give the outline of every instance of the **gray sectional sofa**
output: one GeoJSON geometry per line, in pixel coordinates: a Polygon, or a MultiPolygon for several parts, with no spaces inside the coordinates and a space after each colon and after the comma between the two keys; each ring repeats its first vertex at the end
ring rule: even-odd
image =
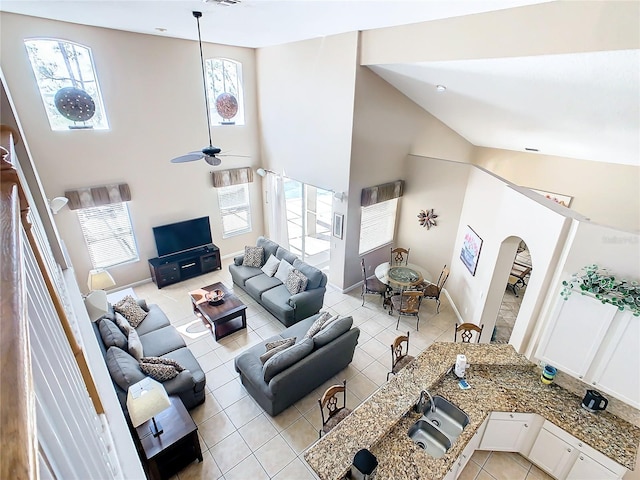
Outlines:
{"type": "MultiPolygon", "coordinates": [[[[200,365],[179,334],[162,310],[155,304],[147,305],[144,300],[137,300],[138,305],[148,312],[143,321],[135,328],[142,344],[144,357],[162,357],[177,361],[185,369],[175,377],[162,383],[168,394],[179,396],[188,410],[204,402],[206,377],[200,365]]],[[[124,412],[127,413],[126,403],[128,387],[147,377],[140,367],[138,362],[127,350],[127,337],[120,331],[115,322],[115,314],[113,306],[109,305],[110,312],[105,315],[93,324],[95,333],[114,385],[115,390],[124,412]]]]}
{"type": "Polygon", "coordinates": [[[235,369],[240,375],[242,383],[250,394],[269,415],[275,416],[311,392],[351,363],[358,340],[360,331],[357,327],[352,327],[353,320],[350,316],[337,320],[311,338],[303,338],[318,316],[314,315],[284,330],[281,334],[270,338],[250,348],[235,358],[235,369]],[[266,353],[266,343],[284,339],[296,337],[295,345],[279,353],[270,360],[276,366],[267,372],[268,361],[263,365],[260,356],[266,353]]]}
{"type": "Polygon", "coordinates": [[[306,289],[299,293],[292,295],[283,282],[274,276],[268,276],[261,268],[243,265],[244,255],[237,256],[229,267],[233,283],[245,291],[283,324],[288,327],[319,312],[323,305],[324,295],[326,291],[327,276],[316,268],[301,261],[293,254],[276,243],[264,237],[258,237],[257,246],[264,249],[263,265],[268,261],[270,256],[274,256],[279,260],[284,259],[308,278],[306,289]]]}

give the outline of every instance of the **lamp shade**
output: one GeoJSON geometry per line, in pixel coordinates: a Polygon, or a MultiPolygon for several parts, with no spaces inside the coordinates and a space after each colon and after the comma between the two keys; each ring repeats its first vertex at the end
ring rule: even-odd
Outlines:
{"type": "Polygon", "coordinates": [[[96,321],[109,312],[108,300],[106,292],[102,290],[91,291],[85,298],[84,301],[87,312],[91,321],[94,322],[96,321]]]}
{"type": "Polygon", "coordinates": [[[130,386],[127,395],[127,407],[133,427],[137,427],[163,411],[171,405],[168,395],[163,385],[149,377],[148,377],[130,386]]]}
{"type": "Polygon", "coordinates": [[[64,197],[56,197],[51,200],[49,204],[51,210],[53,214],[57,214],[68,202],[68,198],[64,197]]]}
{"type": "Polygon", "coordinates": [[[90,270],[88,277],[88,285],[89,291],[99,290],[103,290],[107,289],[116,285],[116,284],[113,278],[106,270],[100,269],[90,270]]]}

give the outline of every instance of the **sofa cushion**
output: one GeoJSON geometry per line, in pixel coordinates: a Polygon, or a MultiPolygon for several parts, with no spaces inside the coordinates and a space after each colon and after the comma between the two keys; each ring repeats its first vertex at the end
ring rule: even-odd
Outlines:
{"type": "Polygon", "coordinates": [[[245,246],[245,251],[243,263],[244,266],[253,267],[261,267],[264,262],[264,250],[262,247],[250,246],[245,246]]]}
{"type": "Polygon", "coordinates": [[[114,305],[113,306],[115,311],[119,313],[126,318],[129,323],[135,328],[143,321],[147,314],[147,312],[142,308],[138,304],[134,298],[128,295],[114,305]]]}
{"type": "Polygon", "coordinates": [[[321,330],[312,337],[314,344],[314,348],[319,348],[329,343],[352,328],[353,321],[352,316],[347,317],[343,317],[331,322],[326,328],[321,328],[321,330]]]}
{"type": "Polygon", "coordinates": [[[269,277],[273,277],[277,270],[280,264],[280,260],[276,257],[274,256],[270,256],[263,266],[261,270],[269,277]]]}
{"type": "Polygon", "coordinates": [[[282,259],[277,270],[275,274],[275,278],[277,278],[283,284],[285,284],[289,274],[293,270],[293,266],[286,259],[282,259]]]}
{"type": "Polygon", "coordinates": [[[140,336],[145,356],[161,356],[185,346],[185,342],[181,336],[173,326],[168,326],[140,336]]]}
{"type": "Polygon", "coordinates": [[[320,287],[323,279],[323,273],[318,269],[306,263],[296,259],[293,264],[294,268],[298,269],[301,272],[307,277],[308,281],[306,288],[306,290],[314,289],[320,287]]]}
{"type": "Polygon", "coordinates": [[[297,257],[293,254],[287,250],[279,246],[276,252],[276,257],[282,260],[282,259],[287,260],[288,263],[293,264],[297,257]]]}
{"type": "Polygon", "coordinates": [[[264,256],[265,262],[271,256],[275,256],[279,245],[275,242],[271,240],[261,236],[257,240],[256,245],[264,249],[264,256]]]}
{"type": "Polygon", "coordinates": [[[148,308],[148,313],[144,320],[136,327],[136,331],[140,336],[170,325],[170,322],[165,313],[161,310],[159,306],[155,304],[151,304],[148,308]]]}
{"type": "Polygon", "coordinates": [[[264,274],[260,274],[247,280],[245,284],[245,290],[253,297],[258,299],[267,291],[281,284],[280,280],[274,277],[270,277],[264,274]]]}
{"type": "Polygon", "coordinates": [[[230,270],[234,283],[243,287],[246,285],[246,281],[251,278],[259,275],[264,274],[260,268],[252,267],[248,267],[241,265],[234,265],[232,269],[230,265],[230,270]]]}
{"type": "Polygon", "coordinates": [[[300,271],[294,268],[294,269],[290,271],[286,281],[285,285],[291,294],[294,295],[301,292],[305,290],[308,280],[300,271]]]}
{"type": "Polygon", "coordinates": [[[127,349],[127,337],[114,322],[106,318],[99,319],[99,325],[98,325],[101,337],[104,344],[107,349],[112,346],[115,346],[122,349],[127,349]]]}
{"type": "Polygon", "coordinates": [[[289,311],[293,311],[293,309],[288,302],[291,297],[291,294],[285,286],[281,284],[262,293],[261,300],[265,308],[271,312],[278,311],[282,312],[289,311]]]}
{"type": "Polygon", "coordinates": [[[276,354],[286,349],[295,344],[296,337],[287,338],[270,342],[265,344],[266,352],[260,356],[260,361],[264,364],[272,357],[276,354]]]}
{"type": "Polygon", "coordinates": [[[121,389],[127,391],[130,386],[146,378],[146,376],[142,371],[137,360],[120,348],[111,346],[107,351],[106,358],[107,367],[112,378],[121,389]]]}
{"type": "Polygon", "coordinates": [[[292,346],[276,354],[265,363],[263,369],[264,380],[268,383],[276,375],[308,355],[313,349],[313,340],[309,338],[299,343],[292,346]]]}

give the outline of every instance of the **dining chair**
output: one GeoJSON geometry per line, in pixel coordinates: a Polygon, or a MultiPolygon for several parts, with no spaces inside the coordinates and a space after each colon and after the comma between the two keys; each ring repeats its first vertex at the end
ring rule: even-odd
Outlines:
{"type": "Polygon", "coordinates": [[[379,295],[382,297],[383,307],[385,307],[385,302],[388,286],[381,281],[376,277],[367,278],[366,274],[366,270],[364,258],[361,259],[362,277],[362,281],[363,279],[361,298],[362,296],[362,306],[364,306],[365,299],[365,295],[372,294],[379,295]]]}
{"type": "Polygon", "coordinates": [[[408,354],[410,332],[408,331],[406,335],[399,336],[396,338],[391,346],[392,366],[391,371],[387,373],[387,382],[391,374],[395,375],[412,361],[414,360],[414,357],[408,354]]]}
{"type": "Polygon", "coordinates": [[[410,248],[406,249],[397,247],[398,248],[391,248],[390,261],[390,266],[399,266],[408,264],[409,254],[410,248]]]}
{"type": "Polygon", "coordinates": [[[479,343],[481,334],[483,330],[484,325],[478,326],[472,323],[464,323],[460,324],[456,323],[456,327],[454,333],[454,342],[458,342],[457,341],[458,332],[460,332],[461,342],[464,343],[472,343],[472,338],[474,337],[474,333],[477,334],[475,343],[479,343]]]}
{"type": "Polygon", "coordinates": [[[351,410],[346,407],[346,378],[341,385],[334,385],[329,387],[318,401],[320,408],[322,420],[322,427],[319,431],[319,437],[321,437],[323,433],[327,433],[351,413],[351,410]],[[342,406],[339,406],[339,397],[342,393],[342,406]],[[325,419],[325,410],[327,415],[325,419]]]}
{"type": "Polygon", "coordinates": [[[441,272],[436,284],[430,284],[426,285],[423,291],[424,297],[426,299],[436,300],[437,305],[437,313],[439,313],[440,301],[440,295],[445,284],[448,278],[450,272],[449,268],[445,265],[441,272]]]}
{"type": "Polygon", "coordinates": [[[398,319],[396,329],[398,329],[400,318],[402,316],[413,316],[417,317],[416,330],[418,330],[419,318],[419,310],[423,296],[423,291],[414,291],[406,290],[401,293],[391,297],[391,309],[389,314],[392,314],[395,309],[398,313],[398,319]]]}

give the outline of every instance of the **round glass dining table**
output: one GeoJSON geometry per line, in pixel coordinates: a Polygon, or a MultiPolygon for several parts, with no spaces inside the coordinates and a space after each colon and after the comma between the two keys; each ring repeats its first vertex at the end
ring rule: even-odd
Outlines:
{"type": "Polygon", "coordinates": [[[385,262],[375,267],[375,274],[378,279],[386,285],[397,286],[401,288],[406,288],[420,283],[424,281],[432,283],[430,274],[424,268],[414,264],[409,263],[405,265],[391,266],[389,262],[385,262]]]}

